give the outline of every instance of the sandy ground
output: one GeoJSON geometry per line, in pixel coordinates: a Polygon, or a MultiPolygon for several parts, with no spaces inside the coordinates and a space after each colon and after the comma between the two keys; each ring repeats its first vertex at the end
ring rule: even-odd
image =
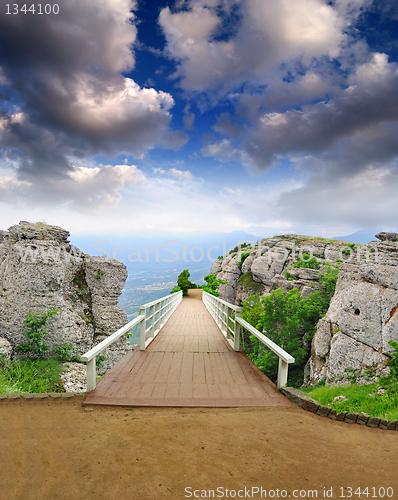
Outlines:
{"type": "Polygon", "coordinates": [[[0,401],[1,440],[0,455],[0,500],[9,500],[155,499],[212,498],[212,489],[216,498],[265,498],[264,489],[268,497],[331,498],[350,498],[350,487],[352,498],[381,498],[386,487],[384,498],[394,490],[392,498],[398,499],[398,432],[367,428],[337,422],[308,413],[299,408],[164,408],[82,407],[83,396],[66,400],[26,400],[0,401]],[[354,494],[368,487],[369,496],[354,494]]]}

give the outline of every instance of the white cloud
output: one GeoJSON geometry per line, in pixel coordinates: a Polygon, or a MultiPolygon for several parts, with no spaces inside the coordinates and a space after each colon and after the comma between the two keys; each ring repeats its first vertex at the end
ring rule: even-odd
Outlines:
{"type": "Polygon", "coordinates": [[[184,179],[192,179],[193,177],[193,176],[190,171],[182,171],[177,169],[173,167],[169,171],[172,176],[177,178],[181,180],[184,179]]]}
{"type": "Polygon", "coordinates": [[[212,88],[226,90],[240,85],[245,82],[260,84],[266,83],[272,75],[279,72],[281,63],[288,64],[301,59],[307,66],[313,58],[330,57],[337,57],[346,39],[344,31],[348,23],[347,19],[331,6],[320,0],[285,0],[277,2],[273,0],[242,0],[237,3],[241,19],[234,33],[227,33],[227,39],[217,39],[222,29],[218,8],[227,16],[230,5],[227,1],[217,1],[217,7],[203,6],[203,2],[193,0],[189,3],[190,9],[172,13],[168,7],[160,11],[159,22],[167,39],[167,49],[173,58],[180,62],[175,77],[181,77],[180,85],[187,90],[204,91],[212,88]]]}

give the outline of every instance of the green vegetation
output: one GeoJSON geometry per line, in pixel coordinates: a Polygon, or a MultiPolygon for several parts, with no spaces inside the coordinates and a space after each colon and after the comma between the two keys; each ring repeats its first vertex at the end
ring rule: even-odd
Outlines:
{"type": "MultiPolygon", "coordinates": [[[[274,290],[268,295],[262,298],[257,294],[251,295],[243,304],[242,317],[260,331],[264,331],[265,335],[295,358],[295,363],[289,366],[289,385],[299,387],[303,382],[304,367],[310,355],[310,344],[318,322],[326,313],[335,288],[338,274],[338,268],[333,268],[329,263],[320,273],[320,281],[323,286],[323,291],[315,291],[304,299],[296,287],[285,294],[281,288],[274,290]]],[[[245,337],[245,349],[247,354],[264,373],[273,380],[277,379],[278,365],[278,357],[258,340],[255,336],[251,335],[245,337]]]]}
{"type": "Polygon", "coordinates": [[[249,289],[253,290],[258,293],[262,293],[263,292],[265,287],[262,283],[257,282],[253,280],[253,275],[251,271],[249,269],[249,271],[245,273],[240,276],[237,282],[237,285],[239,285],[244,289],[249,289]]]}
{"type": "Polygon", "coordinates": [[[53,316],[59,312],[59,309],[49,309],[46,313],[38,314],[29,313],[24,321],[24,325],[29,329],[25,334],[28,340],[28,342],[20,344],[16,349],[17,352],[24,353],[33,358],[43,358],[46,353],[51,347],[43,342],[43,337],[49,333],[44,328],[47,323],[47,319],[53,316]]]}
{"type": "Polygon", "coordinates": [[[391,340],[390,339],[389,344],[393,347],[394,347],[395,351],[392,355],[392,358],[387,363],[390,369],[390,375],[398,381],[398,343],[391,340]]]}
{"type": "MultiPolygon", "coordinates": [[[[307,253],[303,253],[302,258],[295,262],[293,266],[293,268],[307,268],[317,270],[321,269],[320,268],[320,264],[316,258],[315,257],[311,257],[311,254],[307,253]]],[[[291,275],[287,270],[284,274],[289,281],[295,280],[296,278],[291,275]]]]}
{"type": "Polygon", "coordinates": [[[101,353],[96,356],[96,364],[97,368],[100,368],[103,364],[105,361],[109,359],[105,354],[101,353]]]}
{"type": "Polygon", "coordinates": [[[251,244],[247,243],[243,243],[239,245],[234,247],[234,248],[229,251],[229,254],[235,254],[240,250],[246,248],[251,247],[251,244]]]}
{"type": "Polygon", "coordinates": [[[13,393],[34,393],[57,392],[64,392],[60,375],[64,368],[56,358],[42,359],[33,359],[29,358],[21,360],[9,360],[0,356],[0,394],[13,393]]]}
{"type": "Polygon", "coordinates": [[[72,351],[76,349],[72,344],[65,344],[55,348],[53,352],[57,355],[57,358],[60,363],[69,362],[81,362],[80,358],[81,357],[77,354],[72,355],[72,351]]]}
{"type": "Polygon", "coordinates": [[[97,270],[97,272],[94,277],[95,279],[99,280],[104,274],[105,273],[101,270],[97,270]]]}
{"type": "Polygon", "coordinates": [[[25,318],[24,323],[28,330],[24,333],[28,341],[19,345],[15,351],[26,356],[22,359],[16,359],[10,360],[4,356],[0,356],[0,393],[29,393],[62,392],[63,388],[60,374],[64,369],[62,363],[69,361],[82,362],[77,354],[71,354],[75,347],[70,344],[65,344],[54,349],[52,353],[53,357],[44,358],[49,354],[50,346],[44,343],[44,338],[48,333],[45,329],[48,319],[58,313],[60,309],[51,309],[44,313],[34,314],[30,312],[25,318]]]}
{"type": "Polygon", "coordinates": [[[247,257],[250,255],[250,252],[246,252],[241,254],[241,259],[239,263],[239,266],[243,266],[242,265],[247,257]]]}
{"type": "Polygon", "coordinates": [[[390,374],[385,377],[381,377],[377,383],[366,384],[359,386],[355,384],[358,378],[370,379],[375,376],[374,370],[367,370],[362,376],[347,367],[346,372],[351,382],[350,384],[342,385],[330,385],[326,386],[324,380],[314,387],[301,389],[307,394],[323,405],[330,406],[339,413],[344,411],[361,413],[365,412],[371,417],[379,417],[383,419],[391,420],[398,419],[398,343],[390,340],[389,343],[395,350],[392,355],[392,358],[387,363],[390,368],[390,374]],[[334,400],[340,396],[344,396],[344,398],[334,400]]]}
{"type": "Polygon", "coordinates": [[[202,286],[201,288],[205,291],[217,297],[219,296],[219,294],[218,289],[220,284],[228,284],[228,282],[224,280],[220,279],[217,279],[215,275],[211,274],[209,274],[203,278],[205,280],[207,284],[202,286]]]}
{"type": "Polygon", "coordinates": [[[355,384],[342,385],[331,385],[325,386],[319,385],[313,388],[301,389],[324,406],[330,406],[339,413],[343,411],[360,413],[365,412],[371,417],[378,417],[389,420],[398,419],[398,380],[390,376],[381,378],[377,383],[368,384],[359,386],[355,384]],[[332,401],[339,396],[345,396],[346,400],[342,400],[332,401]]]}
{"type": "Polygon", "coordinates": [[[320,269],[320,264],[316,258],[312,256],[312,258],[310,253],[303,253],[301,259],[297,260],[294,264],[293,268],[308,268],[318,270],[320,269]]]}
{"type": "Polygon", "coordinates": [[[193,288],[197,288],[196,284],[189,281],[190,274],[188,270],[189,269],[186,269],[181,272],[177,279],[177,284],[170,293],[175,293],[182,290],[183,294],[183,296],[187,296],[188,294],[188,290],[193,288]]]}

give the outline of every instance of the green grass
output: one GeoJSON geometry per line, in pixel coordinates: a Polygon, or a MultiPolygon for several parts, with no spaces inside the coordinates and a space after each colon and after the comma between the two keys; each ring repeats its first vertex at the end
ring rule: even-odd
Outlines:
{"type": "Polygon", "coordinates": [[[388,377],[384,377],[379,380],[379,382],[367,385],[358,386],[354,384],[342,385],[331,385],[325,386],[319,385],[313,388],[302,388],[303,391],[321,404],[326,406],[330,406],[339,413],[344,411],[351,412],[365,412],[371,417],[378,417],[389,420],[398,419],[398,381],[388,377]],[[345,396],[348,400],[331,403],[335,397],[341,395],[345,396]],[[381,395],[377,394],[378,389],[384,389],[385,393],[381,395]]]}
{"type": "Polygon", "coordinates": [[[60,362],[56,358],[42,359],[37,360],[29,359],[8,361],[3,358],[0,361],[0,394],[13,393],[35,393],[58,392],[64,392],[60,375],[64,368],[60,362]]]}

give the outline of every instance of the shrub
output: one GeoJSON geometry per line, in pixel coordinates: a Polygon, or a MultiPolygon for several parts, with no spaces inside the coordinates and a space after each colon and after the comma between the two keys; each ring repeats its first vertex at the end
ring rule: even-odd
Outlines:
{"type": "Polygon", "coordinates": [[[243,266],[242,265],[247,257],[250,255],[250,252],[246,252],[241,254],[241,259],[239,263],[239,266],[243,266]]]}
{"type": "Polygon", "coordinates": [[[393,347],[394,347],[395,351],[392,355],[392,359],[387,361],[387,364],[390,368],[390,373],[391,377],[392,377],[398,381],[398,343],[391,340],[390,339],[389,344],[393,347]]]}
{"type": "Polygon", "coordinates": [[[311,257],[311,254],[307,253],[303,253],[302,258],[294,263],[294,268],[308,268],[317,270],[320,269],[320,264],[316,258],[315,257],[311,257]]]}
{"type": "MultiPolygon", "coordinates": [[[[303,383],[304,367],[310,355],[310,341],[315,333],[318,321],[326,314],[335,289],[338,273],[338,267],[333,267],[330,263],[326,263],[325,267],[320,273],[320,281],[323,286],[323,290],[312,293],[304,299],[296,287],[285,294],[280,287],[261,299],[259,295],[251,295],[243,304],[242,317],[260,331],[264,331],[265,335],[295,358],[295,363],[289,367],[289,384],[298,386],[303,383]]],[[[255,336],[249,336],[249,342],[246,348],[246,353],[264,373],[273,380],[277,379],[278,365],[278,357],[258,340],[255,336]]]]}
{"type": "Polygon", "coordinates": [[[211,274],[207,274],[204,278],[207,284],[206,285],[202,285],[202,289],[207,292],[217,297],[219,296],[219,294],[218,289],[220,284],[228,284],[228,282],[224,280],[218,279],[217,279],[215,275],[211,274]]]}
{"type": "Polygon", "coordinates": [[[72,350],[77,349],[71,344],[66,344],[56,347],[53,352],[57,354],[57,358],[61,363],[68,362],[81,362],[80,357],[78,354],[72,356],[71,353],[72,350]]]}
{"type": "Polygon", "coordinates": [[[43,358],[45,354],[51,347],[43,342],[43,337],[49,333],[44,328],[47,324],[47,319],[53,316],[59,312],[59,309],[51,309],[46,312],[47,313],[39,314],[28,313],[24,321],[24,325],[29,329],[25,334],[28,340],[28,342],[20,344],[16,349],[17,352],[25,353],[29,356],[36,359],[39,358],[43,358]]]}

